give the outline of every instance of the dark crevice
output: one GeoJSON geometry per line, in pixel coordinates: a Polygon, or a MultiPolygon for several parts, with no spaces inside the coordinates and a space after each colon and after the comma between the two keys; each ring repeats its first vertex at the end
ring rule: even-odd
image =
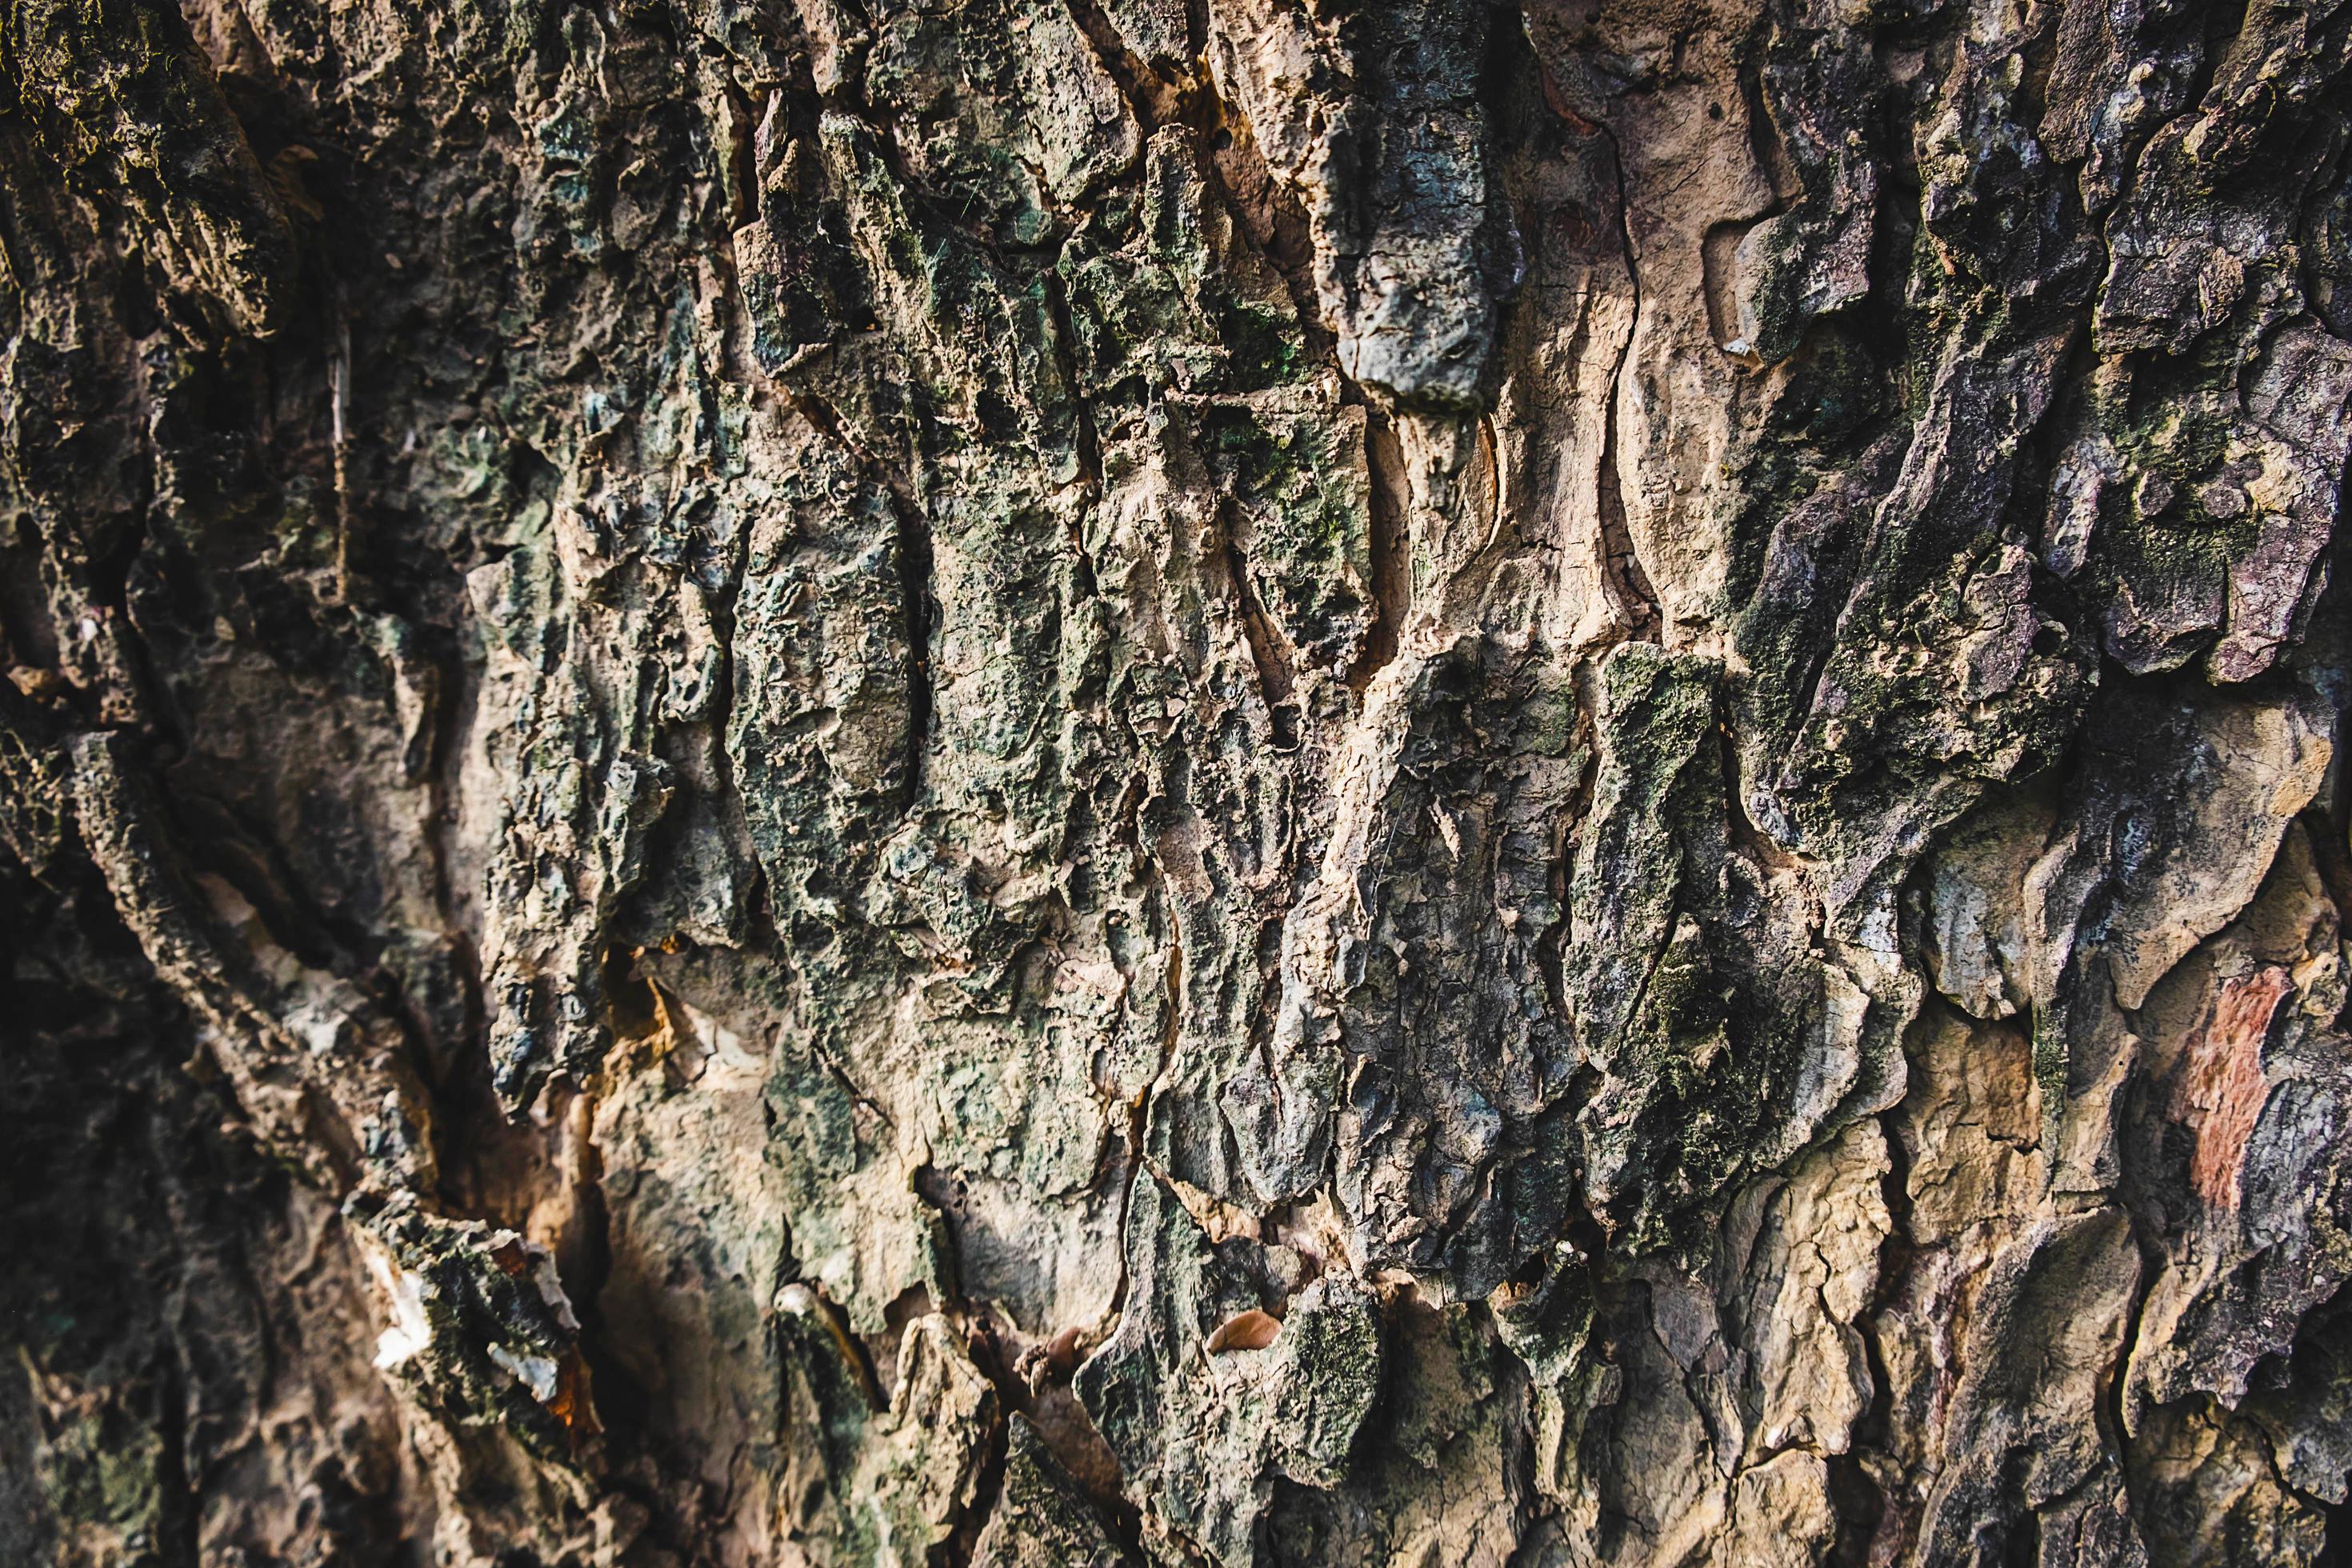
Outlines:
{"type": "Polygon", "coordinates": [[[897,558],[908,660],[908,749],[902,812],[912,812],[923,796],[927,756],[931,737],[935,695],[931,634],[939,614],[932,589],[934,565],[932,540],[927,512],[906,498],[894,498],[893,512],[897,529],[897,558]]]}
{"type": "MultiPolygon", "coordinates": [[[[1230,105],[1204,93],[1200,130],[1208,180],[1234,226],[1236,238],[1280,281],[1290,299],[1307,356],[1338,368],[1336,340],[1323,321],[1320,301],[1313,279],[1313,240],[1307,215],[1278,182],[1256,143],[1252,129],[1230,105]]],[[[1361,401],[1360,392],[1349,382],[1345,388],[1354,401],[1361,401]]]]}
{"type": "Polygon", "coordinates": [[[1753,369],[1762,369],[1764,362],[1752,343],[1737,343],[1738,324],[1736,297],[1738,247],[1753,229],[1774,215],[1769,211],[1755,217],[1719,222],[1709,226],[1702,238],[1701,252],[1704,304],[1707,311],[1709,334],[1717,349],[1732,359],[1753,369]]]}
{"type": "Polygon", "coordinates": [[[1224,544],[1225,567],[1231,578],[1239,619],[1257,675],[1272,732],[1272,747],[1280,752],[1294,750],[1299,742],[1299,721],[1293,660],[1286,640],[1266,612],[1254,581],[1247,556],[1239,539],[1234,508],[1229,503],[1220,508],[1218,526],[1224,544]]]}
{"type": "Polygon", "coordinates": [[[1789,150],[1787,142],[1765,89],[1764,72],[1772,57],[1772,45],[1781,42],[1778,17],[1760,16],[1748,47],[1740,50],[1736,79],[1747,114],[1750,151],[1758,165],[1765,172],[1775,198],[1765,217],[1783,213],[1805,198],[1806,184],[1789,150]]]}
{"type": "Polygon", "coordinates": [[[1008,1395],[1011,1383],[993,1339],[983,1328],[968,1333],[968,1349],[975,1365],[997,1392],[997,1408],[987,1426],[984,1449],[974,1482],[972,1502],[963,1511],[949,1539],[931,1547],[927,1555],[927,1568],[966,1568],[972,1562],[978,1542],[1001,1501],[1013,1410],[1008,1395]]]}
{"type": "Polygon", "coordinates": [[[173,1542],[177,1562],[192,1568],[205,1560],[202,1546],[203,1499],[199,1478],[192,1472],[187,1443],[191,1415],[188,1405],[187,1373],[176,1357],[166,1357],[157,1375],[158,1386],[156,1486],[159,1496],[160,1532],[173,1542]]]}
{"type": "Polygon", "coordinates": [[[2204,6],[2189,8],[2193,15],[2201,8],[2204,27],[2203,52],[2198,80],[2188,101],[2193,105],[2200,103],[2210,90],[2220,66],[2243,33],[2250,6],[2249,0],[2210,0],[2204,6]]]}
{"type": "Polygon", "coordinates": [[[2200,112],[2216,79],[2220,63],[2243,30],[2249,0],[2212,0],[2202,7],[2189,7],[2191,27],[2198,26],[2197,17],[2201,14],[2201,47],[2190,79],[2178,100],[2178,110],[2148,125],[2129,148],[2123,161],[2123,177],[2114,212],[2117,216],[2132,211],[2146,169],[2147,153],[2171,126],[2182,119],[2200,112]]]}
{"type": "Polygon", "coordinates": [[[1631,640],[1663,641],[1664,625],[1660,604],[1632,542],[1623,495],[1618,439],[1618,385],[1625,368],[1623,357],[1612,376],[1600,464],[1598,500],[1602,563],[1605,576],[1629,624],[1631,640]]]}
{"type": "MultiPolygon", "coordinates": [[[[966,1205],[961,1181],[927,1163],[914,1172],[914,1189],[938,1216],[941,1241],[949,1255],[951,1297],[935,1308],[962,1336],[967,1356],[995,1394],[997,1405],[973,1498],[950,1539],[934,1549],[929,1561],[938,1568],[965,1568],[1000,1501],[1012,1419],[1025,1417],[1047,1450],[1105,1518],[1130,1542],[1139,1541],[1140,1518],[1120,1490],[1118,1460],[1069,1386],[1076,1358],[1055,1352],[1055,1347],[1021,1361],[1008,1354],[995,1315],[963,1292],[958,1226],[966,1205]]],[[[856,1348],[873,1379],[870,1348],[859,1341],[856,1348]]]]}
{"type": "Polygon", "coordinates": [[[769,105],[770,92],[763,90],[756,101],[730,76],[724,86],[729,114],[728,196],[731,228],[740,228],[759,219],[762,206],[757,150],[757,132],[769,105]]]}
{"type": "Polygon", "coordinates": [[[623,1451],[643,1451],[650,1437],[650,1402],[614,1350],[603,1306],[603,1294],[613,1275],[612,1220],[604,1192],[603,1154],[593,1140],[594,1100],[584,1093],[572,1110],[576,1119],[571,1169],[563,1173],[573,1208],[572,1226],[557,1255],[558,1275],[580,1328],[576,1345],[588,1372],[588,1422],[612,1447],[623,1451]]]}
{"type": "Polygon", "coordinates": [[[1040,275],[1040,292],[1053,324],[1056,367],[1064,385],[1072,389],[1073,439],[1079,473],[1076,482],[1089,497],[1100,495],[1102,466],[1100,440],[1091,398],[1076,394],[1081,384],[1076,355],[1078,338],[1061,277],[1049,268],[1040,275]]]}
{"type": "Polygon", "coordinates": [[[1892,1561],[1907,1542],[1909,1513],[1905,1500],[1888,1495],[1867,1460],[1883,1456],[1893,1466],[1895,1382],[1880,1344],[1879,1331],[1915,1256],[1908,1186],[1910,1155],[1889,1115],[1880,1121],[1889,1164],[1880,1182],[1880,1193],[1891,1222],[1877,1259],[1877,1276],[1870,1300],[1853,1320],[1864,1351],[1871,1385],[1870,1399],[1853,1426],[1846,1452],[1829,1457],[1829,1487],[1837,1526],[1829,1568],[1859,1568],[1892,1561]]]}
{"type": "Polygon", "coordinates": [[[2137,1274],[2114,1361],[2105,1373],[2105,1386],[2100,1390],[2095,1422],[2098,1435],[2116,1469],[2134,1518],[2151,1517],[2154,1501],[2136,1483],[2136,1466],[2130,1463],[2127,1436],[2135,1429],[2128,1404],[2131,1368],[2141,1336],[2144,1316],[2168,1264],[2160,1240],[2151,1237],[2130,1204],[2118,1205],[2138,1261],[2137,1274]]]}
{"type": "Polygon", "coordinates": [[[1608,384],[1601,451],[1599,461],[1598,505],[1603,574],[1631,626],[1627,635],[1633,640],[1662,641],[1664,628],[1660,603],[1633,545],[1624,498],[1619,437],[1619,411],[1624,378],[1631,368],[1633,344],[1639,329],[1643,303],[1638,251],[1631,232],[1623,153],[1614,131],[1605,124],[1586,121],[1607,141],[1616,196],[1615,217],[1633,303],[1633,318],[1608,384]]]}
{"type": "Polygon", "coordinates": [[[1763,872],[1800,869],[1802,862],[1759,827],[1750,814],[1741,765],[1739,746],[1728,721],[1717,727],[1729,847],[1763,872]]]}
{"type": "Polygon", "coordinates": [[[1346,684],[1360,698],[1374,677],[1396,657],[1412,598],[1409,485],[1400,444],[1391,417],[1379,408],[1366,407],[1366,452],[1370,480],[1368,525],[1373,616],[1360,655],[1345,677],[1346,684]]]}
{"type": "MultiPolygon", "coordinates": [[[[881,1412],[890,1408],[870,1345],[850,1327],[844,1307],[831,1299],[820,1284],[803,1279],[794,1282],[808,1292],[810,1314],[824,1325],[828,1336],[855,1377],[856,1384],[873,1412],[881,1412]]],[[[919,1185],[923,1173],[918,1173],[919,1185]]]]}
{"type": "Polygon", "coordinates": [[[1119,89],[1145,140],[1164,124],[1181,122],[1198,125],[1202,117],[1202,93],[1170,81],[1136,53],[1096,0],[1066,0],[1071,17],[1095,56],[1119,89]]]}
{"type": "Polygon", "coordinates": [[[2061,28],[2058,6],[2037,7],[2025,13],[2028,25],[2016,48],[2021,76],[2009,113],[2014,124],[2039,128],[2046,118],[2049,85],[2057,59],[2061,28]]]}
{"type": "MultiPolygon", "coordinates": [[[[1763,90],[1760,49],[1747,53],[1737,72],[1737,84],[1743,102],[1751,155],[1767,178],[1773,198],[1760,212],[1711,225],[1701,238],[1703,295],[1709,320],[1710,334],[1718,348],[1740,362],[1760,369],[1764,363],[1752,342],[1733,348],[1738,326],[1734,293],[1738,283],[1736,254],[1739,246],[1756,227],[1785,214],[1805,200],[1805,184],[1789,152],[1763,90]]],[[[1630,242],[1627,250],[1629,270],[1633,263],[1630,242]]],[[[1621,218],[1622,195],[1621,167],[1621,218]]]]}
{"type": "MultiPolygon", "coordinates": [[[[1150,869],[1152,899],[1162,911],[1169,952],[1163,987],[1170,1001],[1153,1078],[1129,1109],[1123,1175],[1116,1235],[1121,1237],[1118,1276],[1109,1310],[1108,1333],[1115,1334],[1129,1306],[1132,1278],[1125,1246],[1137,1182],[1149,1178],[1146,1142],[1156,1095],[1177,1055],[1183,1016],[1184,954],[1179,924],[1156,858],[1145,851],[1139,825],[1130,812],[1128,834],[1140,864],[1150,869]]],[[[1089,1479],[1086,1471],[1071,1467],[1067,1458],[1056,1455],[1088,1493],[1138,1561],[1143,1557],[1140,1513],[1126,1496],[1120,1463],[1071,1386],[1065,1392],[1108,1468],[1108,1474],[1089,1479]]],[[[1052,1448],[1051,1436],[1041,1428],[1040,1435],[1052,1448]]]]}
{"type": "Polygon", "coordinates": [[[442,928],[455,938],[466,935],[468,923],[461,917],[450,856],[449,831],[456,819],[465,753],[478,709],[479,682],[476,667],[465,656],[454,634],[429,626],[422,638],[424,657],[432,670],[431,706],[420,737],[422,753],[414,759],[416,773],[426,788],[427,803],[422,832],[431,873],[431,893],[442,928]]]}

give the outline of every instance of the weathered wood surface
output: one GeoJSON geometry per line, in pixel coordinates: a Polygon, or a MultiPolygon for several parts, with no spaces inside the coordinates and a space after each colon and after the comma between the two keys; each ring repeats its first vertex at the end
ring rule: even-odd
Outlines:
{"type": "Polygon", "coordinates": [[[2165,1564],[2320,1562],[2352,1468],[2352,1053],[2345,1037],[2348,664],[2336,529],[2352,424],[2352,5],[2324,0],[9,0],[0,20],[0,1557],[68,1565],[1447,1564],[2165,1564]]]}

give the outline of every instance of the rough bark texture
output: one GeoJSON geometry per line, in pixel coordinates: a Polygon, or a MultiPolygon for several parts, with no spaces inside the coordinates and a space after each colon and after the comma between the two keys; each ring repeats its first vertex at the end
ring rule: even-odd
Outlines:
{"type": "Polygon", "coordinates": [[[2352,1458],[2352,1048],[2345,1033],[2347,618],[2328,576],[2352,424],[2352,5],[2325,0],[10,0],[0,11],[0,1557],[68,1565],[1432,1565],[2319,1563],[2352,1458]]]}

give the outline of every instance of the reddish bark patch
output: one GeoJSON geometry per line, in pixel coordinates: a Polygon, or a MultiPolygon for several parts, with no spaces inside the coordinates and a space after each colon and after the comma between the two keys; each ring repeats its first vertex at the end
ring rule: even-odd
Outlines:
{"type": "Polygon", "coordinates": [[[2266,1098],[2267,1083],[2262,1068],[2263,1048],[2276,1010],[2292,987],[2285,969],[2267,966],[2224,982],[2206,1019],[2190,1037],[2173,1083],[2169,1112],[2174,1121],[2192,1130],[2196,1142],[2189,1173],[2192,1188],[2209,1204],[2235,1211],[2240,1202],[2242,1157],[2266,1098]]]}

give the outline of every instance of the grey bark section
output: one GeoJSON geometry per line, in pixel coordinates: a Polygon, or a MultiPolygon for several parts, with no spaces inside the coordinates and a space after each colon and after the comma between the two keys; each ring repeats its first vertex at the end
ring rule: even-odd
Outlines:
{"type": "Polygon", "coordinates": [[[53,1565],[1465,1565],[2320,1563],[2352,1548],[2352,1121],[2341,493],[2352,435],[2352,7],[2301,2],[1444,0],[622,0],[616,5],[9,0],[0,53],[0,1557],[53,1565]]]}

